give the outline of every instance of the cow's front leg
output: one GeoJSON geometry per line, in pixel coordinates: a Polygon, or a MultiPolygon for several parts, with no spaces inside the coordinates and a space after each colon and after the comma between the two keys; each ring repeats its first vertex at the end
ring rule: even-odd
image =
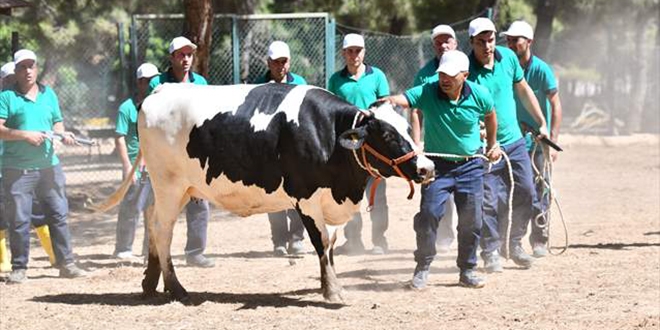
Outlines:
{"type": "Polygon", "coordinates": [[[332,252],[334,243],[336,239],[336,226],[326,226],[323,221],[316,222],[309,216],[305,214],[298,208],[301,218],[319,258],[321,275],[321,286],[324,298],[330,302],[343,302],[342,293],[343,289],[337,278],[336,273],[334,269],[334,265],[332,252]]]}

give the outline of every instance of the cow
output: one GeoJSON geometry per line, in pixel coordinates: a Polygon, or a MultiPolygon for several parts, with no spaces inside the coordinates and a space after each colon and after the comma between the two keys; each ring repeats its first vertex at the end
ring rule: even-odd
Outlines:
{"type": "MultiPolygon", "coordinates": [[[[149,256],[142,287],[144,296],[155,295],[161,271],[166,289],[174,300],[189,302],[188,294],[176,277],[170,254],[173,227],[179,213],[191,198],[205,199],[240,216],[245,216],[294,208],[299,212],[320,261],[322,291],[325,299],[332,302],[342,301],[342,290],[334,270],[333,249],[337,230],[350,220],[359,207],[369,175],[381,177],[400,176],[418,183],[430,180],[434,172],[434,163],[424,156],[408,134],[408,122],[395,112],[389,103],[380,104],[373,112],[363,111],[319,87],[269,83],[261,85],[205,86],[187,84],[163,84],[143,102],[139,115],[140,157],[144,157],[153,188],[155,201],[148,221],[149,239],[149,256]]],[[[106,210],[118,203],[130,183],[130,175],[118,191],[99,209],[106,210]]]]}

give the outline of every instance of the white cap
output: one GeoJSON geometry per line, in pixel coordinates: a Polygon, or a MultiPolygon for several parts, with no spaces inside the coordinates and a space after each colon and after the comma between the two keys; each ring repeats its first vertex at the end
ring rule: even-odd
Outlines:
{"type": "Polygon", "coordinates": [[[440,60],[439,66],[436,72],[441,72],[453,77],[454,76],[461,72],[469,71],[469,60],[467,56],[463,52],[456,50],[451,50],[444,52],[440,60]]]}
{"type": "Polygon", "coordinates": [[[432,31],[431,35],[431,39],[435,39],[437,36],[442,35],[450,35],[451,37],[455,39],[456,37],[455,32],[451,26],[447,25],[437,25],[432,31]]]}
{"type": "Polygon", "coordinates": [[[290,51],[289,47],[285,42],[281,41],[275,41],[270,44],[270,45],[268,49],[268,57],[273,60],[280,58],[285,58],[290,59],[290,51]]]}
{"type": "Polygon", "coordinates": [[[173,39],[172,40],[169,46],[169,53],[171,54],[180,49],[184,47],[188,46],[195,50],[197,49],[197,46],[193,43],[187,38],[182,36],[180,36],[173,39]]]}
{"type": "Polygon", "coordinates": [[[490,19],[484,17],[480,17],[470,21],[468,31],[470,37],[473,37],[485,31],[491,31],[495,32],[497,31],[493,23],[490,19]]]}
{"type": "Polygon", "coordinates": [[[501,33],[500,32],[500,36],[523,37],[530,40],[533,40],[534,36],[533,28],[526,22],[521,20],[519,21],[514,21],[510,26],[508,30],[501,33]]]}
{"type": "Polygon", "coordinates": [[[14,62],[9,62],[5,64],[0,68],[0,79],[3,79],[10,75],[13,75],[14,73],[15,66],[14,62]]]}
{"type": "Polygon", "coordinates": [[[143,63],[143,64],[139,66],[136,72],[137,79],[144,78],[151,78],[159,74],[158,68],[153,64],[149,63],[143,63]]]}
{"type": "Polygon", "coordinates": [[[342,49],[345,49],[351,47],[359,47],[364,48],[365,44],[364,39],[361,35],[352,33],[344,36],[342,49]]]}
{"type": "Polygon", "coordinates": [[[25,49],[22,49],[14,53],[14,64],[17,64],[25,60],[32,60],[36,61],[37,59],[36,55],[33,51],[25,49]]]}

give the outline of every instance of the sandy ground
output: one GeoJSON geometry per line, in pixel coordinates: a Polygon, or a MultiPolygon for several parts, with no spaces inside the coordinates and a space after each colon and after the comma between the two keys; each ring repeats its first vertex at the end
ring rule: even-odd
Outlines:
{"type": "MultiPolygon", "coordinates": [[[[90,271],[90,277],[72,280],[59,279],[57,271],[50,267],[42,249],[35,243],[28,273],[30,280],[22,285],[0,285],[0,329],[407,329],[660,329],[660,148],[657,135],[635,141],[591,141],[578,137],[566,138],[565,151],[556,165],[554,181],[568,225],[569,249],[565,254],[537,260],[532,270],[521,270],[509,260],[503,273],[487,275],[487,287],[477,290],[457,287],[458,271],[455,265],[455,252],[439,256],[433,264],[429,289],[419,292],[406,289],[414,267],[412,252],[415,248],[412,218],[419,204],[419,192],[412,201],[405,200],[407,185],[398,179],[388,182],[388,197],[390,204],[389,255],[336,256],[336,270],[345,290],[345,304],[327,304],[320,294],[318,259],[311,253],[301,258],[276,258],[271,255],[270,233],[265,214],[241,219],[217,210],[210,224],[207,254],[216,259],[215,269],[188,268],[182,258],[186,224],[180,220],[175,233],[173,252],[179,278],[191,295],[193,307],[169,302],[165,294],[144,301],[139,298],[143,268],[140,262],[128,263],[112,259],[116,214],[92,214],[80,211],[71,214],[70,222],[75,253],[81,266],[90,271]]],[[[556,215],[550,228],[553,247],[563,246],[565,242],[559,219],[556,215]]],[[[364,242],[370,247],[370,223],[367,219],[364,230],[364,242]]],[[[137,252],[142,238],[141,228],[135,244],[137,252]]]]}

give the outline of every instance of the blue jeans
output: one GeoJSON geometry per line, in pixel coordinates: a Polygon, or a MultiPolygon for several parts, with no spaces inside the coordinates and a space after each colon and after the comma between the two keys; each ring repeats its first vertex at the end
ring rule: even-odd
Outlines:
{"type": "Polygon", "coordinates": [[[482,223],[483,181],[484,174],[483,161],[478,158],[459,163],[434,159],[436,174],[435,180],[423,186],[420,210],[414,217],[414,229],[416,234],[417,250],[413,253],[418,266],[424,268],[429,267],[436,254],[437,226],[445,213],[445,204],[453,192],[458,217],[457,235],[458,243],[458,249],[457,266],[462,270],[475,268],[477,264],[476,252],[479,245],[482,223]]]}
{"type": "MultiPolygon", "coordinates": [[[[370,217],[372,222],[372,242],[374,246],[379,246],[384,248],[388,247],[384,233],[388,228],[389,221],[388,216],[388,210],[386,194],[386,180],[382,179],[375,191],[374,202],[373,208],[370,213],[370,217]]],[[[361,213],[357,211],[352,220],[347,223],[344,230],[345,235],[348,242],[362,242],[361,233],[362,235],[362,220],[361,213]]],[[[365,193],[368,202],[370,195],[371,187],[375,181],[373,178],[369,178],[367,182],[365,193]]]]}
{"type": "MultiPolygon", "coordinates": [[[[503,236],[505,238],[508,221],[508,204],[510,188],[510,180],[506,163],[503,159],[496,164],[492,165],[491,171],[485,174],[484,179],[483,232],[481,244],[484,253],[489,254],[501,248],[503,236]]],[[[509,156],[514,182],[514,190],[512,210],[512,220],[510,238],[511,244],[520,244],[522,237],[526,234],[527,228],[531,218],[538,213],[539,208],[533,183],[533,179],[530,159],[525,146],[525,140],[521,139],[515,142],[500,148],[509,156]]]]}
{"type": "MultiPolygon", "coordinates": [[[[547,226],[540,227],[535,220],[538,213],[535,213],[532,219],[531,229],[531,233],[529,238],[530,244],[547,244],[549,234],[547,226]]],[[[537,182],[535,178],[534,180],[537,199],[536,205],[540,206],[539,212],[544,212],[549,209],[550,205],[549,196],[549,191],[545,187],[542,181],[537,182]]],[[[543,176],[543,179],[547,181],[549,179],[548,174],[543,172],[544,168],[545,157],[542,151],[542,146],[535,144],[532,147],[537,149],[532,160],[537,168],[543,176]]],[[[538,219],[539,222],[547,224],[547,217],[538,219]]],[[[536,175],[532,169],[532,175],[536,176],[536,175]]],[[[531,150],[529,155],[532,156],[531,150]]]]}
{"type": "MultiPolygon", "coordinates": [[[[42,212],[40,203],[38,202],[37,198],[33,198],[32,217],[31,222],[33,227],[40,227],[46,224],[45,217],[42,212]]],[[[9,223],[5,213],[5,202],[4,204],[5,197],[2,177],[0,173],[0,230],[7,230],[9,227],[9,223]]]]}
{"type": "Polygon", "coordinates": [[[273,244],[275,247],[282,246],[286,246],[286,243],[290,241],[298,241],[303,239],[304,231],[304,227],[301,219],[298,213],[295,209],[289,209],[289,210],[271,213],[268,213],[268,217],[270,224],[273,244]],[[286,218],[291,219],[289,224],[286,218]]]}
{"type": "MultiPolygon", "coordinates": [[[[116,241],[114,254],[125,252],[132,252],[132,248],[139,219],[141,213],[145,212],[148,205],[153,204],[153,194],[150,182],[147,178],[142,178],[130,186],[119,207],[118,220],[116,230],[116,241]]],[[[143,243],[143,255],[148,251],[148,244],[147,237],[145,234],[145,239],[143,243]]]]}
{"type": "Polygon", "coordinates": [[[206,246],[208,223],[210,215],[210,208],[207,200],[192,199],[186,206],[187,238],[187,242],[184,250],[187,257],[190,257],[203,254],[206,246]]]}
{"type": "Polygon", "coordinates": [[[3,173],[3,183],[6,195],[5,201],[5,214],[9,223],[10,243],[12,258],[12,269],[27,269],[29,257],[30,237],[30,227],[32,216],[33,199],[36,197],[40,202],[50,233],[57,266],[62,266],[74,262],[70,241],[71,237],[67,223],[68,203],[65,193],[65,176],[60,164],[50,168],[28,171],[4,168],[3,173]]]}

